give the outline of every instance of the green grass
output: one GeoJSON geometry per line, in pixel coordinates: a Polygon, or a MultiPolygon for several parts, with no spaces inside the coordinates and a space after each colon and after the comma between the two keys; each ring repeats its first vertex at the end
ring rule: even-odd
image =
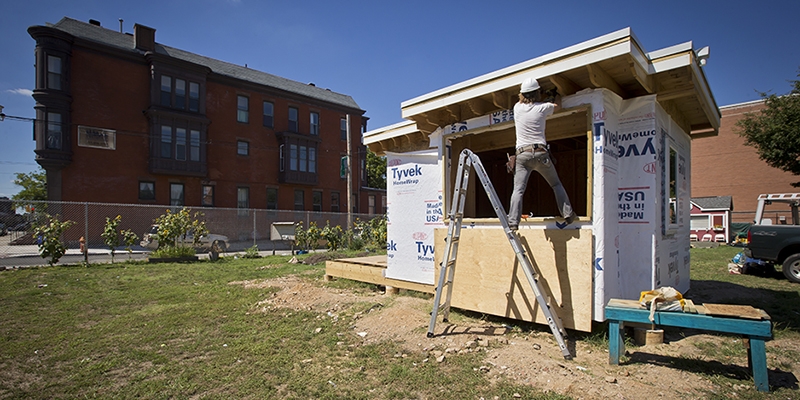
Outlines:
{"type": "MultiPolygon", "coordinates": [[[[275,257],[174,264],[122,263],[84,267],[71,266],[25,269],[0,273],[0,303],[3,309],[0,326],[0,398],[50,399],[55,398],[198,398],[397,399],[434,397],[456,399],[500,396],[513,391],[529,398],[559,398],[525,386],[491,385],[475,368],[481,364],[477,355],[453,358],[444,364],[424,362],[425,354],[412,354],[404,358],[392,357],[402,350],[393,342],[365,345],[354,339],[350,320],[336,319],[315,312],[278,309],[254,312],[258,302],[269,297],[273,290],[245,289],[230,282],[299,274],[305,279],[321,280],[325,265],[286,264],[287,257],[275,257]]],[[[375,290],[371,286],[339,279],[331,284],[357,290],[375,290]]],[[[352,314],[372,305],[359,303],[347,312],[352,314]]]]}
{"type": "MultiPolygon", "coordinates": [[[[449,358],[446,363],[425,362],[426,354],[410,354],[406,357],[393,357],[404,350],[394,341],[365,345],[352,334],[352,318],[332,318],[321,312],[278,309],[255,311],[259,302],[270,297],[274,289],[247,289],[229,282],[295,275],[322,283],[324,265],[287,264],[288,256],[275,256],[257,259],[225,258],[215,262],[156,264],[129,262],[110,265],[60,266],[0,272],[0,398],[52,399],[65,398],[187,398],[390,399],[425,398],[455,399],[509,397],[518,392],[523,398],[564,398],[557,394],[544,394],[534,387],[507,382],[491,383],[477,369],[483,359],[479,353],[449,358]]],[[[723,247],[716,249],[692,249],[692,289],[687,296],[699,303],[720,288],[731,291],[730,304],[751,304],[768,311],[776,324],[776,338],[800,338],[800,316],[797,311],[800,286],[780,279],[728,274],[727,263],[739,249],[723,247]]],[[[698,360],[741,358],[745,352],[741,345],[717,346],[698,343],[698,360]]],[[[607,328],[598,323],[598,331],[577,337],[598,348],[607,348],[607,328]]],[[[341,279],[323,284],[356,292],[373,291],[375,286],[341,279]]],[[[374,303],[361,301],[339,315],[351,315],[368,310],[374,303]]],[[[494,317],[453,312],[452,319],[494,317]]],[[[512,329],[535,329],[523,323],[512,329]]],[[[787,366],[798,359],[784,357],[787,366]]],[[[699,362],[702,369],[704,361],[684,360],[690,364],[699,362]]],[[[727,377],[713,377],[726,383],[727,377]]]]}
{"type": "Polygon", "coordinates": [[[727,269],[727,265],[735,255],[744,249],[733,247],[721,246],[717,248],[691,248],[691,288],[685,295],[699,305],[705,302],[748,305],[765,310],[772,318],[775,338],[787,338],[800,339],[800,285],[788,281],[777,268],[766,268],[756,274],[730,274],[727,269]]]}

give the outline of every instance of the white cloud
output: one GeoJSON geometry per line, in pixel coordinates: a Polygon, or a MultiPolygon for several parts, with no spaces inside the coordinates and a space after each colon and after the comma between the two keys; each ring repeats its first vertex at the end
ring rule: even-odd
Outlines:
{"type": "Polygon", "coordinates": [[[32,90],[23,88],[19,88],[15,89],[10,89],[5,91],[13,94],[17,94],[27,96],[32,96],[33,92],[32,90]]]}

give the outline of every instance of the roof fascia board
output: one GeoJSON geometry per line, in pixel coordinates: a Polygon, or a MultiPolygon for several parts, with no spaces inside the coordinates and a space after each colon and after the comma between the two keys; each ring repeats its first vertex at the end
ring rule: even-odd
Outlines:
{"type": "Polygon", "coordinates": [[[677,54],[688,51],[693,51],[693,46],[692,41],[688,41],[680,44],[675,45],[665,48],[657,50],[647,53],[647,57],[651,60],[655,60],[659,58],[667,57],[671,55],[677,54]]]}
{"type": "Polygon", "coordinates": [[[495,71],[425,94],[400,103],[402,108],[431,99],[444,94],[456,91],[484,82],[493,80],[503,76],[515,73],[549,61],[565,57],[571,54],[580,52],[622,39],[622,38],[631,37],[631,29],[628,27],[560,50],[495,71]]]}
{"type": "Polygon", "coordinates": [[[379,142],[401,136],[419,132],[414,121],[403,121],[398,123],[363,133],[362,140],[365,145],[379,142]]]}
{"type": "Polygon", "coordinates": [[[532,74],[541,77],[554,75],[586,65],[622,55],[631,53],[632,46],[630,41],[626,40],[610,46],[598,49],[533,69],[534,65],[526,65],[526,69],[515,69],[513,75],[509,72],[502,74],[492,74],[491,81],[486,74],[480,86],[476,86],[476,82],[470,85],[464,84],[451,86],[452,90],[463,89],[451,95],[445,95],[452,92],[442,90],[436,91],[440,97],[435,100],[436,96],[428,95],[424,96],[427,101],[423,102],[421,97],[401,103],[403,119],[474,98],[521,84],[524,79],[532,74]],[[509,75],[501,79],[496,78],[505,75],[509,75]]]}

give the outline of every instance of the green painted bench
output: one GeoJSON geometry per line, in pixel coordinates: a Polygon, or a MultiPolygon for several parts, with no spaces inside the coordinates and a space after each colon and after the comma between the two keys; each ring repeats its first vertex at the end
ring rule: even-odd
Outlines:
{"type": "MultiPolygon", "coordinates": [[[[719,332],[744,336],[747,348],[748,360],[748,366],[751,370],[757,391],[769,392],[768,373],[766,359],[765,342],[772,339],[772,324],[767,314],[761,310],[756,310],[762,315],[762,319],[750,319],[695,313],[690,313],[663,311],[656,311],[654,317],[654,325],[676,327],[719,332]]],[[[611,299],[605,309],[605,316],[609,323],[609,363],[613,365],[619,365],[620,356],[624,355],[625,351],[623,327],[626,322],[631,323],[652,324],[649,319],[650,311],[634,300],[611,299]]],[[[702,311],[704,306],[697,306],[698,310],[702,311]]]]}

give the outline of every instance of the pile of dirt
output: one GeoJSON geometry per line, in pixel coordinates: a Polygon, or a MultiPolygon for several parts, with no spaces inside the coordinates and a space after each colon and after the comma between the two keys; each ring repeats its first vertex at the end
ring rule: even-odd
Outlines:
{"type": "MultiPolygon", "coordinates": [[[[741,338],[674,331],[667,331],[664,344],[628,348],[628,361],[620,366],[610,366],[607,349],[588,340],[569,341],[574,360],[565,360],[558,346],[545,325],[526,332],[511,328],[500,320],[496,322],[466,318],[459,324],[437,323],[435,338],[426,338],[431,300],[405,296],[387,296],[379,292],[355,294],[351,291],[327,287],[321,283],[292,276],[275,279],[232,283],[255,289],[270,287],[280,289],[257,306],[264,309],[283,308],[312,311],[336,315],[355,302],[373,302],[368,310],[356,316],[352,333],[366,343],[390,340],[401,345],[407,354],[421,353],[433,362],[443,362],[464,352],[485,352],[485,361],[480,369],[491,381],[504,380],[533,386],[542,390],[584,399],[627,398],[664,398],[749,397],[756,393],[745,355],[723,362],[702,357],[700,348],[729,346],[741,342],[741,338]],[[734,377],[739,383],[720,385],[713,380],[715,376],[734,377]]],[[[792,356],[784,356],[785,352],[798,353],[800,344],[786,340],[775,340],[767,343],[770,386],[797,388],[800,367],[792,366],[790,371],[781,371],[776,365],[792,365],[792,356]]]]}

